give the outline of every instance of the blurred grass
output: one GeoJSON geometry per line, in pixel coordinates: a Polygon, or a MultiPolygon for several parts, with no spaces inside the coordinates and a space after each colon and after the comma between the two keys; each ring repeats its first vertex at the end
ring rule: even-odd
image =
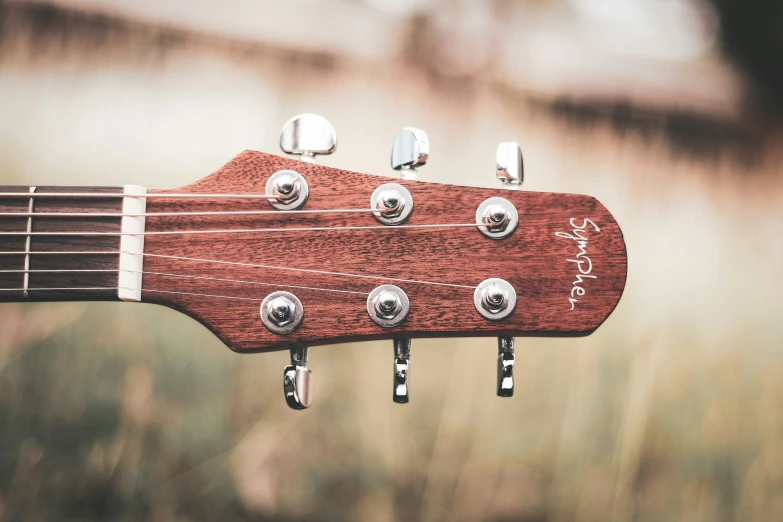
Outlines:
{"type": "Polygon", "coordinates": [[[756,149],[750,164],[708,139],[709,154],[692,154],[659,132],[633,133],[599,119],[575,126],[491,86],[434,84],[419,71],[328,67],[270,53],[182,39],[177,45],[161,45],[154,32],[109,26],[99,41],[79,37],[89,24],[62,40],[37,35],[22,24],[3,33],[0,61],[0,183],[118,184],[132,182],[151,186],[174,186],[202,177],[245,147],[275,152],[279,125],[290,115],[306,110],[326,114],[340,132],[340,150],[324,164],[386,175],[389,142],[402,125],[422,126],[430,135],[434,155],[422,179],[494,187],[492,160],[496,142],[517,138],[526,154],[527,189],[592,193],[612,210],[626,233],[630,269],[626,293],[612,317],[592,336],[582,339],[530,339],[519,342],[516,397],[504,401],[494,396],[495,344],[493,339],[416,340],[412,365],[412,403],[402,407],[390,401],[391,345],[377,342],[313,348],[316,403],[307,413],[287,410],[279,388],[287,353],[240,356],[229,351],[201,326],[174,312],[145,304],[34,304],[0,306],[0,519],[12,521],[109,520],[343,520],[702,521],[783,519],[783,339],[781,306],[783,255],[783,149],[773,140],[756,149]]]}

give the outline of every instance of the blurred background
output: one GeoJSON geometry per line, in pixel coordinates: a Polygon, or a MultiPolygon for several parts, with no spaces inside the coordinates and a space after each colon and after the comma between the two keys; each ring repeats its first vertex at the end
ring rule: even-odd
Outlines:
{"type": "Polygon", "coordinates": [[[495,188],[494,151],[499,141],[518,140],[526,160],[526,189],[593,194],[611,210],[623,228],[629,252],[627,289],[616,311],[594,335],[579,339],[525,339],[518,341],[515,397],[495,397],[495,339],[415,340],[410,405],[391,403],[392,349],[389,342],[336,345],[311,349],[316,402],[306,413],[288,410],[281,394],[281,373],[289,354],[234,355],[198,323],[165,308],[114,303],[3,305],[0,309],[0,521],[100,520],[205,521],[229,520],[762,521],[783,520],[783,210],[783,5],[775,0],[355,0],[56,0],[0,2],[0,184],[178,186],[206,176],[245,148],[277,153],[280,127],[293,114],[315,111],[335,124],[341,144],[322,164],[393,177],[387,161],[394,136],[404,125],[424,128],[431,138],[431,158],[420,179],[495,188]]]}

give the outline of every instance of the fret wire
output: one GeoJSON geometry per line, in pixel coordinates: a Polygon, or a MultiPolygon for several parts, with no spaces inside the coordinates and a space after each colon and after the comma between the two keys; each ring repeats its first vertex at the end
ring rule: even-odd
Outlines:
{"type": "Polygon", "coordinates": [[[29,214],[27,221],[27,235],[25,243],[25,259],[24,263],[25,273],[23,279],[24,290],[23,294],[26,299],[28,297],[29,275],[30,257],[31,245],[32,221],[34,206],[34,197],[32,196],[37,188],[34,186],[29,188],[29,191],[31,195],[28,208],[29,214]]]}

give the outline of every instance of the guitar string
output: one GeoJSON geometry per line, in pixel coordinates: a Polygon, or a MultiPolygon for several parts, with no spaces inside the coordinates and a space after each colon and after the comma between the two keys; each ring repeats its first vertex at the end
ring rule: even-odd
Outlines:
{"type": "MultiPolygon", "coordinates": [[[[143,289],[142,292],[147,292],[196,296],[211,298],[215,298],[250,301],[262,302],[263,298],[255,298],[234,296],[230,296],[196,293],[173,291],[150,289],[143,289]]],[[[31,292],[38,291],[89,291],[108,290],[117,291],[118,287],[114,286],[112,287],[57,287],[35,288],[30,288],[27,290],[31,292]]],[[[23,287],[16,289],[0,289],[0,292],[7,291],[24,291],[23,287]]],[[[126,287],[122,287],[119,289],[130,290],[134,290],[126,287]]]]}
{"type": "MultiPolygon", "coordinates": [[[[129,198],[212,198],[239,199],[279,199],[280,196],[261,194],[239,194],[217,193],[208,194],[202,193],[157,193],[135,194],[126,194],[121,192],[113,193],[83,193],[79,192],[63,193],[51,193],[35,192],[33,198],[94,198],[105,199],[114,198],[118,199],[129,198]]],[[[30,192],[0,192],[0,198],[21,198],[28,199],[32,196],[30,192]]]]}
{"type": "MultiPolygon", "coordinates": [[[[146,232],[142,233],[82,232],[0,232],[0,235],[15,236],[117,236],[205,234],[216,233],[224,234],[229,233],[249,233],[311,231],[386,229],[391,227],[383,225],[373,226],[315,227],[249,229],[203,230],[146,232]]],[[[89,215],[103,217],[112,215],[118,217],[123,215],[134,216],[148,215],[153,216],[178,215],[265,214],[277,214],[278,210],[265,211],[213,212],[126,214],[88,213],[68,213],[80,217],[89,215]]],[[[310,270],[302,270],[307,272],[354,277],[359,277],[383,279],[470,288],[475,288],[464,285],[451,285],[447,283],[442,283],[378,277],[310,270]]],[[[473,227],[478,225],[471,223],[465,224],[402,225],[391,228],[435,228],[458,227],[473,227]]],[[[377,212],[377,209],[355,209],[333,210],[322,211],[315,210],[295,211],[300,213],[339,212],[377,212]]],[[[0,216],[33,216],[40,217],[43,213],[29,213],[5,213],[0,216]]],[[[65,193],[38,193],[35,197],[44,196],[65,197],[65,193]]],[[[174,195],[170,194],[166,196],[196,197],[209,196],[196,194],[174,195]]],[[[100,197],[120,197],[113,194],[91,194],[100,197]]],[[[286,270],[286,267],[276,267],[257,265],[257,267],[286,270]]],[[[64,217],[67,213],[48,213],[54,216],[64,217]]],[[[245,196],[220,194],[219,197],[245,196]]],[[[204,262],[220,262],[216,260],[197,260],[204,262]]],[[[22,197],[26,194],[10,193],[12,195],[22,197]]],[[[77,193],[67,193],[71,198],[77,193]]],[[[14,254],[9,251],[1,254],[14,254]]],[[[1,196],[9,193],[0,193],[1,196]]]]}
{"type": "MultiPolygon", "coordinates": [[[[144,253],[138,254],[120,251],[93,251],[81,252],[71,251],[37,252],[33,251],[29,255],[118,255],[125,253],[147,257],[197,262],[266,269],[307,273],[322,275],[367,279],[374,279],[405,283],[421,284],[475,290],[475,286],[412,279],[396,278],[385,276],[380,276],[320,270],[278,266],[240,262],[236,261],[218,260],[161,254],[144,253]]],[[[24,252],[13,252],[3,251],[0,255],[24,255],[24,252]]]]}
{"type": "Polygon", "coordinates": [[[83,236],[87,237],[102,236],[150,236],[173,235],[212,234],[270,233],[291,232],[330,231],[376,230],[418,229],[433,228],[444,228],[477,227],[482,226],[475,223],[455,223],[453,224],[390,225],[347,226],[327,227],[305,227],[283,228],[241,229],[209,230],[188,230],[144,232],[139,233],[105,232],[5,232],[0,232],[0,236],[83,236]]]}
{"type": "Polygon", "coordinates": [[[252,285],[270,286],[301,289],[339,293],[360,295],[367,296],[369,292],[363,292],[316,287],[305,286],[283,283],[273,283],[254,281],[203,276],[169,273],[165,272],[110,269],[30,269],[26,270],[0,270],[0,274],[5,273],[19,273],[23,274],[42,273],[115,273],[126,272],[147,275],[153,275],[167,277],[205,280],[230,283],[236,283],[252,285]]]}
{"type": "Polygon", "coordinates": [[[270,210],[246,211],[209,211],[187,212],[162,212],[140,213],[113,213],[92,212],[88,213],[60,212],[0,212],[0,217],[41,217],[45,218],[58,217],[74,217],[81,218],[94,217],[98,218],[109,217],[168,217],[191,216],[214,216],[247,215],[270,215],[275,214],[283,216],[290,214],[320,214],[343,213],[360,213],[381,212],[377,209],[308,209],[304,210],[292,210],[288,211],[270,210]]]}

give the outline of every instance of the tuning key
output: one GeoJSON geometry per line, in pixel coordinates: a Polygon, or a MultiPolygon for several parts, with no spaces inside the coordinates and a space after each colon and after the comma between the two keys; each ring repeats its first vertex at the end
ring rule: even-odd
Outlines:
{"type": "MultiPolygon", "coordinates": [[[[300,300],[292,293],[285,291],[277,291],[268,295],[262,302],[260,309],[260,314],[263,324],[270,332],[282,336],[290,334],[297,330],[304,318],[304,309],[300,300]]],[[[285,400],[290,408],[298,410],[306,409],[311,404],[310,379],[311,371],[307,368],[308,347],[294,347],[290,349],[291,364],[285,366],[283,383],[285,400]]]]}
{"type": "Polygon", "coordinates": [[[523,181],[524,173],[524,169],[521,149],[518,143],[514,142],[504,142],[498,145],[496,156],[496,176],[503,184],[503,188],[511,190],[518,190],[523,181]]]}
{"type": "Polygon", "coordinates": [[[284,125],[280,139],[280,146],[284,153],[301,155],[301,160],[310,163],[315,163],[315,155],[328,155],[335,151],[337,144],[337,136],[334,128],[330,122],[321,116],[314,114],[301,114],[292,118],[284,125]]]}
{"type": "MultiPolygon", "coordinates": [[[[429,142],[427,134],[423,130],[411,127],[406,127],[396,136],[391,153],[391,168],[400,171],[400,178],[407,180],[416,180],[418,176],[417,168],[425,165],[429,157],[429,142]]],[[[412,340],[408,338],[394,338],[394,368],[393,399],[395,403],[409,403],[409,375],[410,355],[412,340]]]]}
{"type": "MultiPolygon", "coordinates": [[[[524,170],[521,148],[517,142],[504,142],[498,145],[496,156],[496,175],[501,182],[504,189],[513,190],[518,190],[523,182],[524,170]]],[[[513,371],[515,363],[515,337],[500,336],[498,340],[497,383],[497,395],[501,397],[513,397],[514,387],[513,371]]]]}
{"type": "MultiPolygon", "coordinates": [[[[285,153],[300,155],[301,161],[309,163],[315,163],[315,156],[334,152],[337,144],[337,139],[334,127],[323,117],[313,114],[301,114],[289,120],[282,129],[280,140],[280,147],[285,153]]],[[[290,210],[297,210],[303,207],[309,197],[309,187],[304,176],[295,170],[286,169],[275,172],[267,181],[266,194],[275,196],[268,201],[275,209],[283,211],[290,210]]]]}
{"type": "Polygon", "coordinates": [[[394,345],[395,356],[394,365],[393,401],[396,403],[405,403],[409,402],[409,387],[408,382],[410,359],[411,338],[394,338],[394,345]]]}
{"type": "Polygon", "coordinates": [[[515,363],[515,337],[498,337],[497,383],[497,395],[501,397],[509,397],[513,396],[514,390],[514,384],[513,371],[515,363]]]}
{"type": "Polygon", "coordinates": [[[286,401],[289,407],[296,410],[302,410],[308,408],[311,403],[311,393],[310,378],[311,372],[307,366],[308,348],[304,347],[291,348],[291,364],[284,367],[284,393],[286,401]]]}
{"type": "Polygon", "coordinates": [[[417,168],[426,164],[429,156],[429,143],[428,136],[423,130],[411,127],[405,127],[397,136],[392,147],[391,160],[391,167],[395,170],[399,170],[401,179],[413,180],[417,180],[417,168]]]}

